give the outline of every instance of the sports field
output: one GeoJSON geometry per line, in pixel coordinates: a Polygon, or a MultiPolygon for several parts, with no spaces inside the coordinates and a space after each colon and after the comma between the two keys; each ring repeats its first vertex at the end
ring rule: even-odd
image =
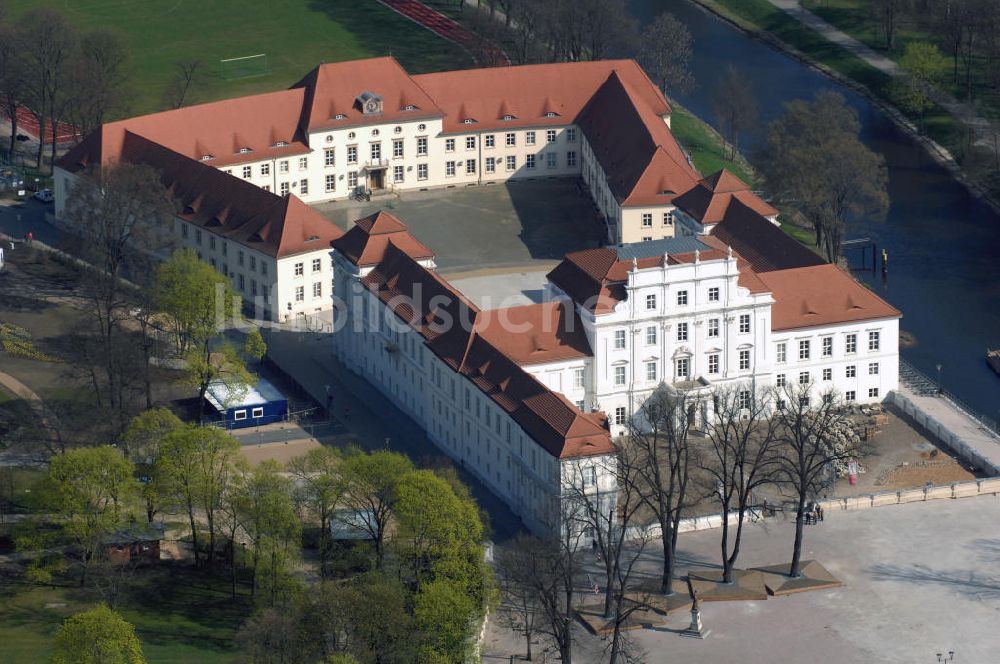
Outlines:
{"type": "Polygon", "coordinates": [[[416,73],[473,66],[471,58],[457,46],[443,40],[373,0],[8,0],[9,11],[15,19],[31,7],[48,6],[63,12],[80,32],[100,28],[119,32],[131,46],[131,79],[134,97],[130,115],[161,110],[164,91],[175,76],[177,61],[197,59],[204,63],[205,78],[193,92],[194,103],[287,87],[319,63],[393,54],[408,71],[416,73]],[[270,74],[225,81],[220,60],[253,55],[266,52],[270,74]]]}

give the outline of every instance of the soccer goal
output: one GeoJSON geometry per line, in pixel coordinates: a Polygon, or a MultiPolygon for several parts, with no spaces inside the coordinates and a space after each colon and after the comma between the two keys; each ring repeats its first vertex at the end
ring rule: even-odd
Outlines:
{"type": "Polygon", "coordinates": [[[224,59],[220,60],[221,75],[224,80],[232,80],[266,75],[270,73],[268,57],[266,53],[254,55],[224,59]]]}

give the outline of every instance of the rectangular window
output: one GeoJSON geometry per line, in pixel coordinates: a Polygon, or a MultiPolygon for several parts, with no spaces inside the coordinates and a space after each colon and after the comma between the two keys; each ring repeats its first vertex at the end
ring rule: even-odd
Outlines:
{"type": "Polygon", "coordinates": [[[249,258],[249,267],[251,271],[255,271],[256,269],[256,257],[252,255],[249,258]]]}
{"type": "Polygon", "coordinates": [[[261,274],[266,276],[268,273],[268,265],[266,261],[262,260],[261,263],[261,274]]]}
{"type": "Polygon", "coordinates": [[[856,365],[849,365],[845,367],[845,378],[856,378],[856,365]]]}
{"type": "Polygon", "coordinates": [[[216,237],[213,235],[209,235],[209,243],[210,249],[215,250],[216,248],[216,237]]]}
{"type": "Polygon", "coordinates": [[[489,134],[484,136],[484,148],[495,148],[495,135],[489,134]]]}
{"type": "Polygon", "coordinates": [[[810,359],[810,340],[799,340],[799,360],[806,360],[810,359]]]}
{"type": "Polygon", "coordinates": [[[241,421],[247,419],[247,412],[245,408],[240,410],[234,411],[234,420],[241,421]]]}
{"type": "Polygon", "coordinates": [[[295,301],[300,302],[304,301],[304,286],[295,286],[295,301]]]}
{"type": "Polygon", "coordinates": [[[624,425],[626,420],[626,411],[625,407],[615,407],[615,425],[624,425]]]}
{"type": "Polygon", "coordinates": [[[557,167],[557,154],[554,152],[550,152],[546,154],[546,165],[548,169],[553,169],[557,167]]]}
{"type": "Polygon", "coordinates": [[[851,402],[856,401],[856,391],[851,390],[845,392],[845,396],[844,398],[845,402],[851,402]]]}
{"type": "Polygon", "coordinates": [[[476,136],[467,136],[465,139],[465,146],[467,150],[474,150],[476,146],[476,136]]]}
{"type": "Polygon", "coordinates": [[[873,363],[869,363],[868,367],[868,371],[869,375],[879,375],[879,363],[875,362],[873,363]]]}
{"type": "Polygon", "coordinates": [[[646,297],[646,310],[655,310],[657,307],[657,298],[655,294],[648,294],[646,297]]]}
{"type": "Polygon", "coordinates": [[[676,337],[677,341],[688,341],[688,322],[682,322],[677,324],[676,337]]]}
{"type": "Polygon", "coordinates": [[[358,173],[355,171],[348,171],[348,187],[352,189],[356,188],[358,185],[358,173]]]}
{"type": "Polygon", "coordinates": [[[583,400],[579,400],[575,402],[576,407],[582,412],[586,411],[585,410],[585,401],[583,400]]]}
{"type": "Polygon", "coordinates": [[[243,274],[239,274],[241,275],[238,275],[238,287],[240,291],[244,291],[245,289],[245,277],[243,274]]]}
{"type": "MultiPolygon", "coordinates": [[[[302,262],[294,263],[294,272],[295,276],[302,276],[304,273],[304,265],[302,262]]],[[[239,262],[242,264],[242,261],[239,262]]],[[[242,255],[240,258],[242,259],[242,255]]]]}
{"type": "Polygon", "coordinates": [[[673,226],[674,221],[673,216],[673,211],[663,212],[662,218],[662,222],[664,226],[673,226]]]}
{"type": "Polygon", "coordinates": [[[309,189],[308,188],[308,179],[302,179],[299,184],[300,185],[299,190],[299,195],[304,195],[308,194],[309,189]]]}
{"type": "Polygon", "coordinates": [[[322,262],[320,258],[316,258],[312,260],[311,267],[313,273],[321,272],[322,267],[322,262]]]}
{"type": "Polygon", "coordinates": [[[516,168],[516,156],[512,155],[506,156],[506,169],[509,171],[514,171],[516,168]]]}
{"type": "Polygon", "coordinates": [[[202,245],[202,234],[200,229],[196,229],[195,232],[195,240],[198,245],[202,245]]]}
{"type": "Polygon", "coordinates": [[[485,173],[495,173],[496,167],[496,161],[494,157],[487,157],[485,160],[485,173]]]}
{"type": "Polygon", "coordinates": [[[281,196],[288,196],[290,192],[289,183],[287,182],[282,182],[279,186],[279,192],[281,196]]]}
{"type": "Polygon", "coordinates": [[[324,151],[324,167],[330,167],[335,166],[335,148],[325,148],[324,151]]]}
{"type": "Polygon", "coordinates": [[[676,361],[676,380],[684,380],[688,378],[690,374],[690,363],[689,358],[678,358],[676,361]]]}
{"type": "Polygon", "coordinates": [[[243,266],[244,264],[244,253],[242,249],[238,252],[237,262],[238,266],[243,266]]]}
{"type": "Polygon", "coordinates": [[[466,159],[466,173],[471,175],[477,173],[477,165],[475,159],[466,159]]]}
{"type": "Polygon", "coordinates": [[[455,139],[451,138],[445,140],[445,148],[446,152],[454,152],[455,148],[455,139]]]}
{"type": "Polygon", "coordinates": [[[417,156],[426,156],[428,153],[428,141],[427,137],[419,137],[416,139],[417,151],[417,156]]]}
{"type": "Polygon", "coordinates": [[[566,138],[567,142],[576,142],[576,128],[566,128],[566,138]]]}
{"type": "Polygon", "coordinates": [[[741,314],[739,318],[739,333],[745,334],[750,332],[750,324],[751,318],[749,314],[741,314]]]}
{"type": "Polygon", "coordinates": [[[308,166],[308,157],[300,157],[298,160],[298,168],[301,172],[301,170],[307,170],[308,166]]]}
{"type": "Polygon", "coordinates": [[[657,328],[654,326],[650,326],[646,328],[646,345],[652,346],[657,344],[657,328]]]}
{"type": "Polygon", "coordinates": [[[418,180],[426,180],[428,177],[428,164],[418,164],[417,166],[418,176],[418,180]]]}
{"type": "Polygon", "coordinates": [[[286,159],[279,162],[279,173],[289,173],[289,163],[286,159]]]}
{"type": "Polygon", "coordinates": [[[556,130],[550,130],[552,129],[546,131],[546,135],[547,143],[552,143],[556,142],[556,130]]]}
{"type": "Polygon", "coordinates": [[[737,405],[740,410],[749,410],[751,407],[751,392],[748,390],[739,390],[737,397],[737,405]]]}
{"type": "Polygon", "coordinates": [[[624,349],[626,346],[626,330],[616,330],[614,334],[614,349],[624,349]]]}
{"type": "Polygon", "coordinates": [[[642,227],[647,228],[651,228],[653,224],[652,217],[652,213],[642,213],[641,220],[642,227]]]}
{"type": "Polygon", "coordinates": [[[250,178],[252,175],[252,167],[250,166],[244,166],[242,169],[242,174],[243,178],[250,178]]]}
{"type": "Polygon", "coordinates": [[[404,183],[404,168],[401,164],[393,167],[393,183],[404,183]]]}
{"type": "Polygon", "coordinates": [[[720,331],[720,323],[719,319],[708,319],[707,337],[712,338],[719,337],[720,331]]]}
{"type": "Polygon", "coordinates": [[[775,383],[777,387],[784,387],[786,384],[786,374],[777,374],[776,377],[775,383]]]}
{"type": "Polygon", "coordinates": [[[270,176],[270,163],[265,163],[260,165],[260,176],[270,176]]]}
{"type": "Polygon", "coordinates": [[[534,169],[536,166],[536,156],[537,155],[533,154],[526,155],[525,167],[528,169],[534,169]]]}
{"type": "Polygon", "coordinates": [[[875,398],[879,397],[879,388],[875,387],[876,388],[869,388],[868,393],[869,398],[875,398]]]}
{"type": "Polygon", "coordinates": [[[856,353],[857,349],[857,335],[852,333],[845,336],[845,354],[851,354],[856,353]]]}
{"type": "Polygon", "coordinates": [[[325,175],[325,192],[331,192],[335,191],[336,180],[336,176],[332,174],[325,175]]]}
{"type": "Polygon", "coordinates": [[[400,158],[404,157],[404,143],[403,139],[392,139],[392,154],[393,158],[400,158]]]}
{"type": "Polygon", "coordinates": [[[381,143],[377,142],[370,144],[370,157],[371,161],[376,162],[381,161],[381,143]]]}
{"type": "Polygon", "coordinates": [[[262,418],[264,415],[264,407],[256,407],[252,409],[251,416],[254,418],[262,418]]]}
{"type": "Polygon", "coordinates": [[[868,334],[868,348],[870,352],[879,351],[880,347],[880,331],[870,331],[868,334]]]}
{"type": "Polygon", "coordinates": [[[358,163],[358,147],[355,145],[347,146],[347,164],[354,164],[358,163]]]}
{"type": "Polygon", "coordinates": [[[826,368],[822,370],[822,381],[828,381],[832,380],[832,368],[826,368]]]}
{"type": "Polygon", "coordinates": [[[313,298],[320,298],[322,295],[322,282],[315,282],[312,287],[312,292],[313,298]]]}
{"type": "Polygon", "coordinates": [[[719,374],[719,354],[713,353],[708,356],[708,374],[719,374]]]}
{"type": "Polygon", "coordinates": [[[785,363],[787,360],[787,350],[785,342],[781,342],[776,345],[776,363],[785,363]]]}
{"type": "Polygon", "coordinates": [[[810,381],[810,376],[809,372],[800,372],[798,381],[800,385],[808,385],[810,381]]]}
{"type": "Polygon", "coordinates": [[[585,369],[574,369],[574,387],[579,389],[584,387],[585,373],[585,369]]]}
{"type": "Polygon", "coordinates": [[[567,167],[572,168],[577,165],[576,152],[574,151],[568,151],[566,157],[567,155],[567,167]]]}
{"type": "Polygon", "coordinates": [[[739,351],[739,370],[745,371],[750,369],[750,351],[746,349],[739,351]]]}
{"type": "Polygon", "coordinates": [[[446,177],[454,177],[456,170],[456,161],[446,161],[446,177]]]}
{"type": "Polygon", "coordinates": [[[512,147],[516,145],[516,133],[507,133],[505,136],[505,146],[512,147]]]}
{"type": "Polygon", "coordinates": [[[677,292],[677,306],[686,306],[688,303],[688,293],[685,289],[677,292]]]}
{"type": "Polygon", "coordinates": [[[824,337],[822,340],[822,357],[831,357],[833,354],[833,341],[832,337],[824,337]]]}
{"type": "Polygon", "coordinates": [[[626,383],[626,367],[622,366],[615,366],[614,369],[614,384],[617,386],[624,386],[626,383]]]}
{"type": "Polygon", "coordinates": [[[654,362],[646,362],[646,381],[652,382],[657,380],[657,364],[654,362]]]}
{"type": "Polygon", "coordinates": [[[719,301],[720,297],[720,289],[717,287],[710,287],[708,290],[708,301],[719,301]]]}

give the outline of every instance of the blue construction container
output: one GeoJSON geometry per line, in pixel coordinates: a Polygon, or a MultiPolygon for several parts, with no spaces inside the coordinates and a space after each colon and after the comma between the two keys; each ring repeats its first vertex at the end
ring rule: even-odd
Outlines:
{"type": "Polygon", "coordinates": [[[227,428],[241,428],[288,420],[288,400],[277,388],[262,378],[259,378],[255,385],[247,387],[243,390],[232,390],[223,383],[219,382],[211,384],[206,392],[206,398],[219,415],[227,428]]]}

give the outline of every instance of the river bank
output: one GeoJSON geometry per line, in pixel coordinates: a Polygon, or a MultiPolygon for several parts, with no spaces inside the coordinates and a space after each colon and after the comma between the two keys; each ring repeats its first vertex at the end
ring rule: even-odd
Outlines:
{"type": "MultiPolygon", "coordinates": [[[[948,149],[919,129],[910,119],[874,88],[885,87],[890,78],[840,47],[825,40],[821,35],[801,24],[797,25],[806,47],[814,47],[817,39],[826,43],[820,50],[827,55],[820,59],[778,37],[762,23],[772,16],[770,10],[782,14],[781,10],[764,0],[741,4],[742,12],[730,6],[729,0],[690,0],[695,4],[754,39],[765,43],[840,84],[850,88],[881,109],[895,125],[919,144],[934,161],[944,168],[974,196],[1000,215],[1000,199],[966,172],[948,149]],[[760,8],[767,5],[767,14],[760,8]]],[[[789,15],[786,20],[796,22],[789,15]]]]}

